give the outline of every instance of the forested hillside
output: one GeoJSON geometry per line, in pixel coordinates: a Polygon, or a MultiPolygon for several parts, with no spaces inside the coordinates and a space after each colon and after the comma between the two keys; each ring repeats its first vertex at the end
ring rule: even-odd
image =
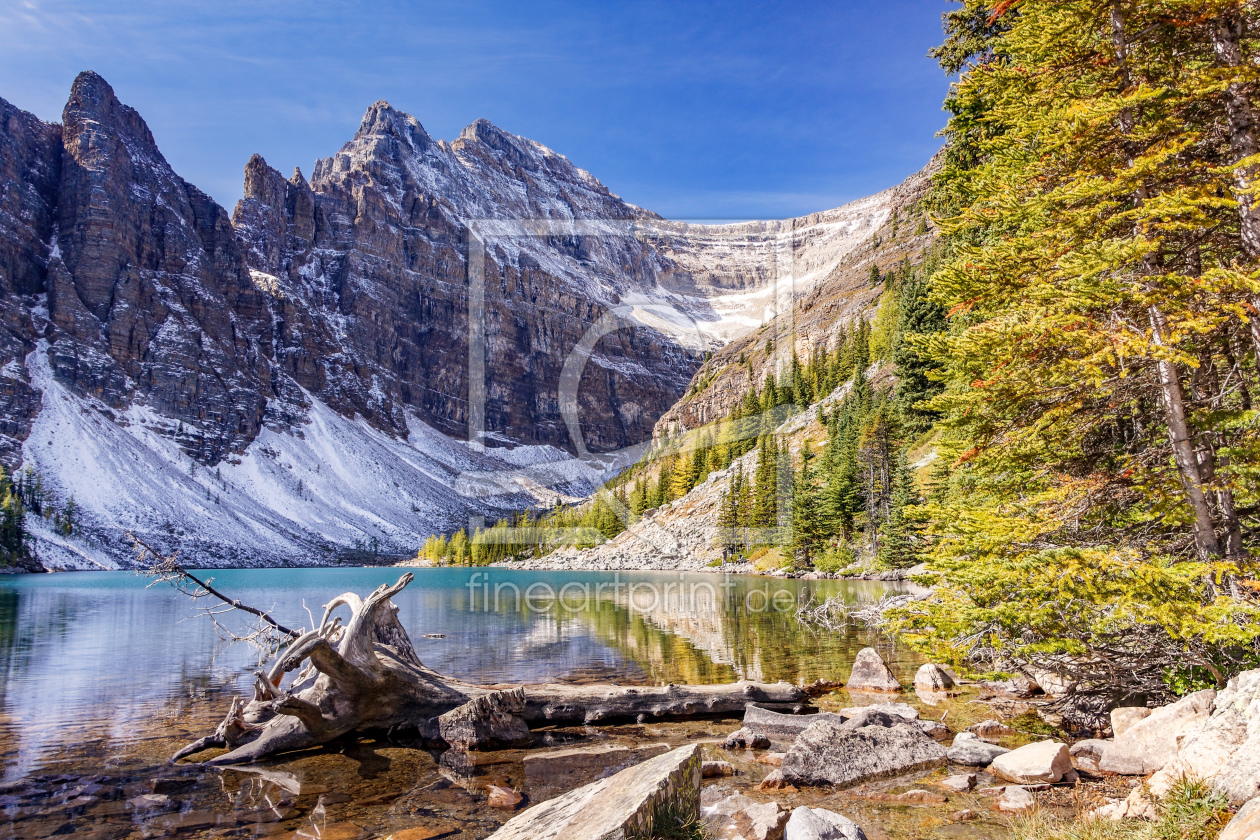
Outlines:
{"type": "Polygon", "coordinates": [[[968,2],[946,17],[948,40],[935,52],[946,72],[962,74],[945,105],[951,115],[942,170],[934,179],[931,201],[943,234],[944,262],[931,276],[931,297],[947,312],[949,329],[918,344],[945,390],[924,406],[940,415],[938,479],[912,514],[924,525],[925,551],[939,583],[935,599],[900,616],[899,626],[926,649],[972,663],[1014,662],[1058,672],[1082,692],[1141,695],[1223,684],[1231,674],[1260,663],[1260,605],[1255,568],[1260,450],[1255,406],[1260,356],[1260,211],[1254,206],[1260,129],[1255,117],[1258,12],[1250,5],[1225,2],[968,2]]]}

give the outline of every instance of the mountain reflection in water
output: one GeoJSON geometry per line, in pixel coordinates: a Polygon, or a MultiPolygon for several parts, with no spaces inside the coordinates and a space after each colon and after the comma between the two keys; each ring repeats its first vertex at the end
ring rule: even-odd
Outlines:
{"type": "MultiPolygon", "coordinates": [[[[875,643],[899,677],[908,684],[918,661],[894,642],[851,631],[842,635],[810,632],[796,622],[793,605],[841,594],[854,601],[877,599],[890,584],[661,573],[517,572],[501,569],[420,569],[414,582],[393,600],[422,660],[436,671],[469,681],[491,683],[585,682],[662,683],[718,683],[741,678],[808,683],[820,678],[844,679],[858,648],[875,643]],[[677,597],[697,589],[719,597],[677,597]],[[510,597],[533,586],[533,598],[510,597]]],[[[260,654],[247,644],[225,644],[188,598],[133,574],[100,572],[0,578],[0,760],[4,782],[52,779],[73,794],[84,777],[116,780],[119,797],[136,795],[119,781],[156,774],[174,749],[214,728],[233,693],[246,693],[260,654]]],[[[245,602],[266,609],[288,627],[309,626],[327,601],[346,590],[364,594],[399,577],[403,569],[238,570],[209,572],[218,587],[245,602]]],[[[81,830],[74,821],[103,824],[86,804],[65,827],[81,830]]],[[[56,829],[51,823],[32,823],[12,836],[33,836],[56,829]]],[[[212,775],[214,795],[222,799],[227,778],[212,775]]],[[[406,761],[430,767],[432,758],[410,751],[406,761]]],[[[20,807],[9,810],[13,826],[23,826],[20,807]]],[[[204,779],[190,790],[210,797],[204,779]]],[[[342,762],[329,756],[301,761],[342,762]]]]}

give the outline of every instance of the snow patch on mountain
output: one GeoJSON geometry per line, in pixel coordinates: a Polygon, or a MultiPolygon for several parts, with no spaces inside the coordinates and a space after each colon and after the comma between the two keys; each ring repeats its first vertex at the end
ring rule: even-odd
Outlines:
{"type": "Polygon", "coordinates": [[[51,375],[45,342],[26,359],[33,386],[42,392],[43,405],[23,450],[25,464],[38,472],[58,509],[74,497],[83,534],[64,536],[36,516],[30,529],[38,556],[51,568],[111,568],[131,562],[128,530],[169,550],[179,549],[186,563],[208,566],[251,566],[329,562],[350,545],[399,554],[413,552],[428,534],[464,527],[474,515],[493,516],[588,494],[606,478],[604,464],[579,462],[554,447],[534,446],[477,451],[410,417],[408,439],[395,439],[359,418],[347,419],[310,395],[305,422],[288,432],[265,428],[243,453],[210,470],[195,463],[170,439],[169,420],[140,403],[117,415],[101,403],[74,395],[51,375]]]}

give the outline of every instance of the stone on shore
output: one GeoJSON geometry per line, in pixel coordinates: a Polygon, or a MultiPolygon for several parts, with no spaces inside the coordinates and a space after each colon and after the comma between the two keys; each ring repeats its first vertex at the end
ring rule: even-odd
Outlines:
{"type": "Polygon", "coordinates": [[[631,832],[649,832],[655,809],[664,805],[672,805],[682,811],[698,814],[701,777],[701,750],[697,743],[656,757],[556,798],[533,806],[510,820],[491,836],[493,840],[621,840],[631,832]]]}
{"type": "Polygon", "coordinates": [[[973,767],[988,767],[994,760],[1011,751],[1005,748],[975,739],[962,739],[956,738],[952,746],[948,749],[947,756],[949,763],[973,767]]]}
{"type": "Polygon", "coordinates": [[[1139,721],[1105,748],[1099,766],[1103,772],[1124,775],[1148,775],[1157,772],[1176,757],[1178,752],[1178,736],[1189,727],[1200,727],[1210,713],[1217,693],[1210,689],[1190,694],[1173,704],[1153,711],[1149,716],[1139,721]]]}
{"type": "Polygon", "coordinates": [[[908,723],[898,723],[892,726],[866,726],[851,728],[828,721],[820,721],[801,733],[785,757],[782,766],[783,777],[790,783],[811,785],[824,784],[843,786],[918,770],[944,766],[947,762],[945,748],[908,723]]]}
{"type": "Polygon", "coordinates": [[[1075,743],[1069,750],[1075,766],[1079,772],[1092,776],[1101,776],[1101,771],[1099,765],[1103,752],[1110,743],[1110,741],[1098,739],[1088,739],[1075,743]]]}
{"type": "Polygon", "coordinates": [[[1016,735],[1017,731],[997,720],[989,719],[968,727],[966,731],[975,735],[981,739],[994,742],[1002,738],[1016,735]]]}
{"type": "Polygon", "coordinates": [[[914,725],[934,740],[939,741],[943,741],[948,740],[952,732],[947,725],[938,721],[920,719],[913,722],[914,725]]]}
{"type": "Polygon", "coordinates": [[[735,775],[735,769],[733,765],[725,761],[704,761],[702,764],[702,778],[712,778],[729,777],[735,775]]]}
{"type": "Polygon", "coordinates": [[[1110,718],[1113,738],[1118,738],[1142,720],[1150,716],[1151,709],[1144,707],[1117,707],[1110,712],[1110,718]]]}
{"type": "Polygon", "coordinates": [[[882,702],[868,705],[851,707],[840,709],[837,714],[846,718],[851,718],[868,711],[880,712],[891,716],[903,718],[904,720],[911,721],[919,719],[920,715],[919,711],[909,704],[900,702],[882,702]]]}
{"type": "Polygon", "coordinates": [[[848,818],[829,810],[800,806],[792,812],[785,829],[784,840],[866,840],[866,836],[860,827],[848,818]]]}
{"type": "Polygon", "coordinates": [[[859,652],[854,663],[846,688],[851,691],[882,692],[901,692],[902,687],[875,648],[866,647],[859,652]]]}
{"type": "Polygon", "coordinates": [[[970,774],[962,774],[950,776],[940,782],[941,786],[954,792],[961,793],[969,792],[975,786],[977,778],[977,774],[972,773],[970,774]]]}
{"type": "Polygon", "coordinates": [[[926,663],[919,668],[914,678],[914,687],[916,691],[937,692],[943,692],[948,691],[956,687],[956,683],[946,671],[938,665],[930,663],[926,663]]]}
{"type": "Polygon", "coordinates": [[[1195,732],[1192,726],[1185,726],[1179,734],[1180,748],[1176,756],[1150,778],[1147,785],[1154,796],[1163,796],[1179,778],[1190,777],[1212,781],[1214,787],[1235,805],[1244,803],[1260,794],[1260,668],[1237,675],[1216,696],[1211,714],[1195,732]]]}
{"type": "Polygon", "coordinates": [[[1251,800],[1238,811],[1220,834],[1217,840],[1260,840],[1260,797],[1251,800]]]}
{"type": "Polygon", "coordinates": [[[1019,785],[1059,783],[1073,768],[1068,747],[1064,744],[1052,741],[1044,741],[1023,746],[997,757],[989,767],[990,772],[1001,778],[1019,785]]]}
{"type": "Polygon", "coordinates": [[[994,809],[1005,813],[1026,813],[1035,809],[1036,803],[1033,793],[1021,786],[1009,786],[1003,789],[1003,793],[994,804],[994,809]]]}
{"type": "Polygon", "coordinates": [[[523,687],[482,695],[440,716],[437,720],[441,736],[453,749],[476,750],[527,746],[530,742],[530,731],[522,716],[525,708],[525,693],[523,687]]]}

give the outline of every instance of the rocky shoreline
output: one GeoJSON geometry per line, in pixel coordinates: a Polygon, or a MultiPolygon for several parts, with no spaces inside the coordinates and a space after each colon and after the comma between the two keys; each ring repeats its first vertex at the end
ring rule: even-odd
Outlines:
{"type": "MultiPolygon", "coordinates": [[[[684,746],[527,809],[492,835],[492,840],[578,836],[624,836],[650,829],[661,814],[690,814],[704,823],[710,836],[730,840],[867,840],[860,822],[829,808],[782,804],[803,790],[845,791],[845,801],[868,800],[903,807],[932,807],[948,813],[943,824],[967,824],[984,818],[984,814],[1029,815],[1043,809],[1062,809],[1068,790],[1076,806],[1071,816],[1080,820],[1155,819],[1159,801],[1180,778],[1196,779],[1225,797],[1235,811],[1220,838],[1250,840],[1260,835],[1260,669],[1242,673],[1221,691],[1199,691],[1161,708],[1116,708],[1111,713],[1108,736],[1070,743],[1043,735],[1030,738],[1005,722],[991,718],[954,733],[943,721],[925,720],[914,706],[894,700],[901,687],[873,648],[860,653],[845,692],[851,697],[868,693],[869,705],[802,715],[779,714],[750,703],[740,729],[730,734],[707,762],[699,745],[684,746]],[[705,784],[705,779],[735,779],[752,764],[770,768],[757,784],[705,784]],[[1128,787],[1127,797],[1111,796],[1128,787]]],[[[917,698],[937,702],[960,689],[959,682],[950,670],[926,663],[914,677],[917,698]]],[[[987,684],[992,692],[1012,686],[987,684]]]]}

